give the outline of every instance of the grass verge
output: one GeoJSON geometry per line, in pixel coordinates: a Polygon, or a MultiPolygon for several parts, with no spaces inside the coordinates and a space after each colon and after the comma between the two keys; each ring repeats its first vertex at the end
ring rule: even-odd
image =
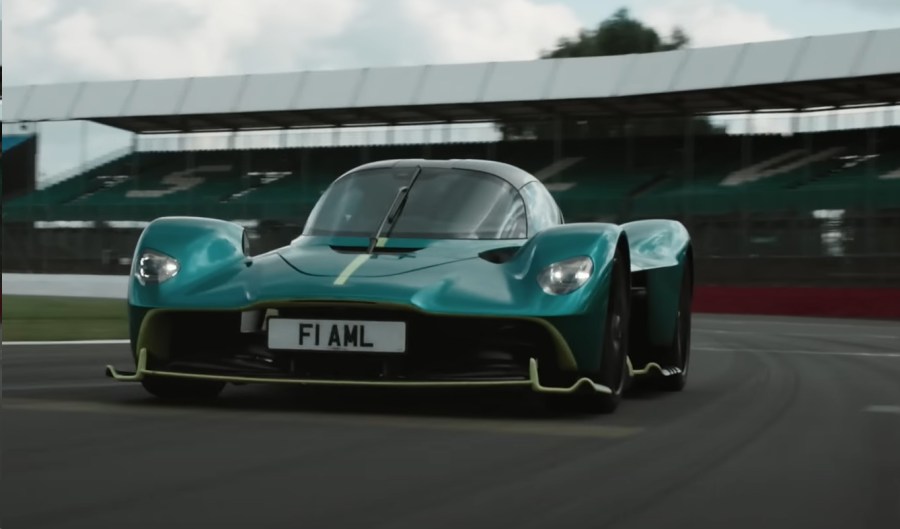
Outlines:
{"type": "Polygon", "coordinates": [[[128,338],[127,307],[125,300],[82,298],[3,295],[3,341],[10,341],[124,339],[128,338]]]}

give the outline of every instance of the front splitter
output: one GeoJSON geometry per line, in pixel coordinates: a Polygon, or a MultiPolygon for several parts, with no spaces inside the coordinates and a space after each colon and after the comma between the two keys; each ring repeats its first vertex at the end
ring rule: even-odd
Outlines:
{"type": "Polygon", "coordinates": [[[135,372],[120,372],[110,365],[106,367],[106,375],[121,382],[135,382],[143,380],[146,376],[176,378],[244,384],[284,384],[310,386],[353,387],[432,388],[479,388],[502,387],[530,387],[533,391],[543,393],[569,394],[584,391],[606,394],[612,394],[612,390],[585,377],[579,379],[572,385],[565,387],[544,386],[540,383],[537,359],[531,358],[529,362],[529,378],[524,380],[434,381],[388,381],[366,380],[334,380],[260,377],[190,373],[147,369],[147,348],[142,348],[138,354],[135,372]]]}

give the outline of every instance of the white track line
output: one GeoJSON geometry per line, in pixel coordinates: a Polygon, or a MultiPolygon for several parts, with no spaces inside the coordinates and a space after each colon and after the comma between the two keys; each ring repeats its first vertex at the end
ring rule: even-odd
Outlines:
{"type": "Polygon", "coordinates": [[[895,414],[900,415],[900,405],[896,406],[890,405],[872,405],[864,409],[864,411],[872,413],[880,413],[895,414]]]}
{"type": "Polygon", "coordinates": [[[7,384],[3,386],[2,391],[4,394],[8,392],[22,392],[37,391],[58,390],[81,389],[116,387],[127,387],[119,382],[111,381],[99,382],[70,383],[52,384],[7,384]]]}
{"type": "Polygon", "coordinates": [[[693,350],[718,352],[759,353],[782,354],[808,355],[817,356],[835,356],[858,357],[895,358],[900,358],[900,353],[881,353],[858,351],[821,351],[799,350],[758,349],[731,348],[711,347],[692,347],[693,350]]]}
{"type": "Polygon", "coordinates": [[[762,319],[736,319],[730,318],[726,315],[695,313],[695,315],[702,316],[714,316],[700,320],[705,324],[756,325],[808,326],[815,327],[846,327],[858,329],[879,329],[890,328],[890,322],[880,320],[876,324],[866,320],[861,320],[857,323],[837,322],[832,322],[820,321],[816,322],[800,321],[785,321],[762,319]]]}
{"type": "MultiPolygon", "coordinates": [[[[772,332],[771,335],[810,338],[823,338],[825,339],[838,337],[843,338],[864,338],[886,340],[900,340],[900,335],[888,335],[866,334],[847,333],[835,334],[823,334],[784,332],[772,332]]],[[[738,331],[711,329],[693,328],[694,332],[714,334],[755,335],[761,334],[756,331],[738,331]]]]}
{"type": "Polygon", "coordinates": [[[115,345],[130,344],[129,340],[79,340],[74,341],[4,341],[2,344],[3,347],[10,346],[51,346],[74,345],[115,345]]]}

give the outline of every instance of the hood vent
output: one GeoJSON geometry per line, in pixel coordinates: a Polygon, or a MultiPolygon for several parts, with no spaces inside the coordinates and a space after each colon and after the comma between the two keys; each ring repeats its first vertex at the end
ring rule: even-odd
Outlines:
{"type": "MultiPolygon", "coordinates": [[[[373,254],[406,254],[418,252],[424,248],[422,247],[376,247],[373,252],[373,254]]],[[[364,246],[348,246],[330,245],[330,248],[335,251],[341,253],[351,253],[356,254],[367,253],[368,248],[364,246]]]]}
{"type": "Polygon", "coordinates": [[[479,257],[484,260],[496,264],[503,264],[511,260],[521,248],[520,246],[509,247],[499,248],[483,252],[479,254],[479,257]]]}

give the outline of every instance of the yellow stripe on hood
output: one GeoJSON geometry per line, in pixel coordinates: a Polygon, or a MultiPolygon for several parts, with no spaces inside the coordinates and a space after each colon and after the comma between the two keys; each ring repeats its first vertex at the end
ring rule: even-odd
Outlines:
{"type": "MultiPolygon", "coordinates": [[[[338,286],[344,285],[355,272],[367,261],[373,256],[370,254],[363,254],[358,256],[348,264],[334,282],[333,285],[338,286]]],[[[388,243],[388,238],[379,238],[376,243],[376,247],[383,247],[388,243]]]]}

